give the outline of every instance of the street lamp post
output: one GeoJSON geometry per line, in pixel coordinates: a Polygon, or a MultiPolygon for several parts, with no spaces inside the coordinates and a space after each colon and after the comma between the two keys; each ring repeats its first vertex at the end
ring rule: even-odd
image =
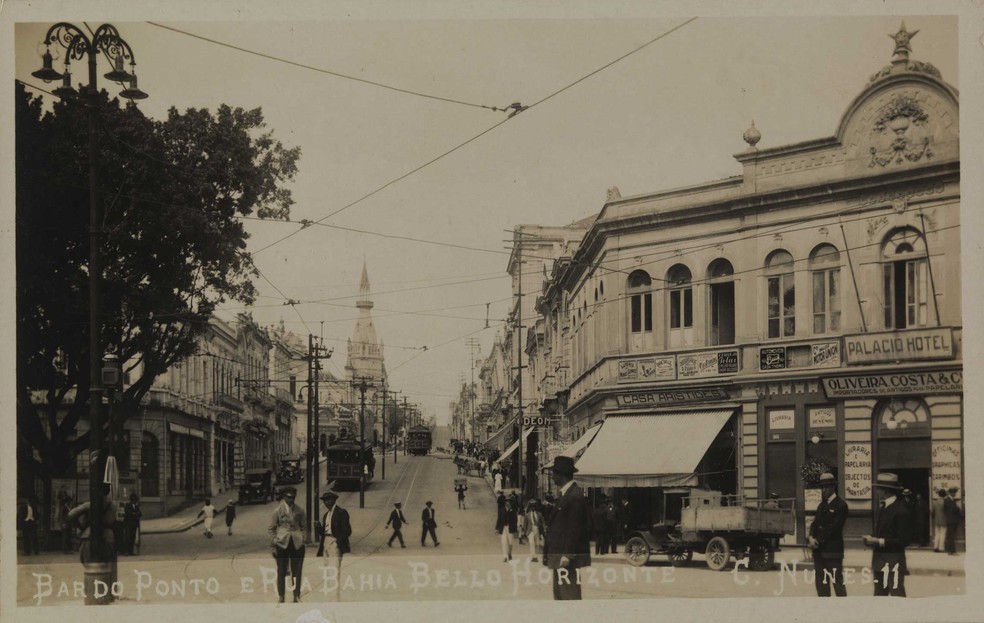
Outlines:
{"type": "Polygon", "coordinates": [[[104,539],[104,502],[102,491],[106,458],[103,439],[101,363],[102,352],[101,341],[102,269],[101,246],[103,213],[98,190],[97,136],[96,119],[98,112],[97,57],[101,51],[114,65],[114,70],[105,75],[108,79],[118,82],[128,81],[131,85],[120,94],[132,100],[143,99],[148,96],[137,88],[134,53],[128,43],[122,39],[114,26],[107,24],[100,25],[90,37],[72,23],[58,22],[49,29],[43,41],[46,46],[42,69],[31,74],[47,82],[63,78],[63,85],[54,91],[62,99],[74,98],[77,94],[71,85],[70,60],[88,60],[88,82],[81,94],[88,109],[89,196],[90,200],[89,227],[89,370],[90,374],[89,397],[90,456],[89,465],[90,536],[88,561],[85,565],[85,604],[107,604],[112,600],[111,591],[105,590],[112,575],[110,566],[116,556],[104,539]],[[60,73],[53,69],[50,47],[53,43],[65,48],[65,73],[60,73]],[[123,69],[124,61],[130,61],[131,73],[123,69]],[[99,592],[103,597],[96,597],[97,582],[101,582],[99,592]]]}

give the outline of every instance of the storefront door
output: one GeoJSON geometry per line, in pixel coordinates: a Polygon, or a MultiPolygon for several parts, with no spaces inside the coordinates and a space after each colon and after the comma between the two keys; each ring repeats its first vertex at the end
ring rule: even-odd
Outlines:
{"type": "Polygon", "coordinates": [[[900,486],[911,491],[908,501],[912,507],[915,532],[914,544],[928,544],[930,535],[929,512],[932,499],[931,481],[932,452],[929,421],[931,416],[923,400],[911,398],[903,400],[891,400],[875,408],[878,415],[875,419],[877,441],[875,451],[875,472],[886,471],[898,474],[900,486]]]}

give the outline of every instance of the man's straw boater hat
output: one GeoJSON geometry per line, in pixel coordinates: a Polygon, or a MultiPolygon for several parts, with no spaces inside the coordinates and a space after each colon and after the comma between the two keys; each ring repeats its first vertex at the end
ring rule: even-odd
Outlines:
{"type": "Polygon", "coordinates": [[[832,485],[837,483],[835,476],[831,473],[822,473],[817,481],[817,485],[821,487],[825,485],[832,485]]]}
{"type": "Polygon", "coordinates": [[[896,491],[900,491],[903,489],[899,484],[898,475],[894,473],[878,473],[874,486],[896,491]]]}

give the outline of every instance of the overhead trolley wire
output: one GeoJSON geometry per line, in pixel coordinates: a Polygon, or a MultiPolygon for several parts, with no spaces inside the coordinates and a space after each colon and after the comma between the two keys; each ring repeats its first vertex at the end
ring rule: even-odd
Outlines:
{"type": "Polygon", "coordinates": [[[492,106],[439,96],[397,87],[382,83],[302,63],[260,52],[162,24],[148,21],[148,24],[162,29],[167,30],[216,45],[284,64],[381,88],[409,95],[455,104],[489,110],[496,112],[504,112],[511,109],[511,106],[501,107],[492,106]]]}
{"type": "MultiPolygon", "coordinates": [[[[612,61],[539,100],[528,106],[519,106],[505,119],[493,125],[472,137],[426,162],[399,176],[372,191],[316,220],[315,223],[320,223],[346,210],[371,197],[392,185],[414,174],[482,137],[507,122],[517,114],[542,103],[562,93],[589,78],[647,47],[698,19],[693,17],[626,53],[612,61]]],[[[266,250],[290,238],[307,227],[303,227],[253,252],[254,255],[266,250]]]]}

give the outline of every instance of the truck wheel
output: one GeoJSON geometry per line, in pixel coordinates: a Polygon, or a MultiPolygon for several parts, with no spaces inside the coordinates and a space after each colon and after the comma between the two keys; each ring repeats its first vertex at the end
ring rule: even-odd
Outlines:
{"type": "Polygon", "coordinates": [[[716,571],[723,570],[729,563],[731,553],[731,549],[726,539],[720,536],[715,536],[708,542],[705,553],[706,561],[709,568],[716,571]]]}
{"type": "Polygon", "coordinates": [[[675,567],[682,567],[686,566],[691,562],[693,554],[692,550],[688,549],[684,549],[682,550],[672,550],[668,555],[671,565],[675,567]]]}
{"type": "Polygon", "coordinates": [[[650,551],[648,543],[641,537],[636,536],[629,539],[625,546],[625,555],[629,564],[635,566],[643,566],[649,561],[650,555],[650,551]]]}
{"type": "Polygon", "coordinates": [[[757,541],[752,543],[749,549],[749,568],[754,571],[766,571],[771,570],[774,564],[774,551],[770,543],[766,541],[757,541]]]}

